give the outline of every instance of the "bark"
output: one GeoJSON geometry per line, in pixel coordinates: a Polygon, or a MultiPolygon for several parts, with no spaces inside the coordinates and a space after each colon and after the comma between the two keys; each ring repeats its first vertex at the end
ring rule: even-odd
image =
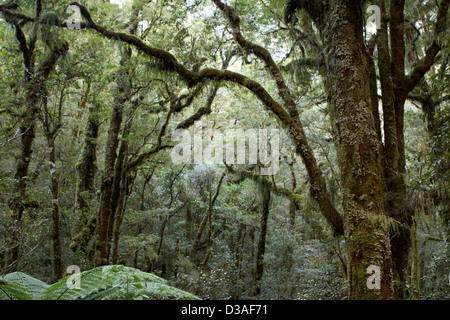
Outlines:
{"type": "MultiPolygon", "coordinates": [[[[378,63],[382,93],[384,136],[384,179],[385,185],[384,194],[385,208],[388,215],[401,223],[407,223],[407,210],[405,210],[406,189],[404,179],[404,160],[403,113],[403,104],[396,95],[398,84],[403,82],[404,76],[404,56],[405,52],[402,28],[403,24],[403,11],[404,3],[400,1],[392,1],[390,9],[391,17],[391,51],[388,45],[387,21],[388,21],[384,0],[379,2],[382,16],[381,29],[377,32],[376,42],[378,49],[378,63]]],[[[407,257],[409,250],[408,230],[400,226],[398,233],[392,234],[391,242],[394,270],[394,275],[402,285],[406,279],[407,257]]],[[[402,290],[395,288],[397,298],[403,298],[402,290]]]]}
{"type": "Polygon", "coordinates": [[[220,190],[225,174],[222,174],[221,178],[219,180],[214,196],[209,198],[209,204],[204,216],[204,217],[201,222],[196,233],[195,238],[192,245],[190,255],[191,260],[194,262],[196,261],[195,257],[198,247],[200,241],[207,222],[210,215],[212,215],[214,204],[220,192],[220,190]]]}
{"type": "Polygon", "coordinates": [[[43,129],[47,142],[49,150],[48,152],[49,168],[51,184],[50,188],[52,196],[51,209],[52,222],[51,227],[52,251],[51,257],[52,273],[52,281],[56,282],[63,277],[62,258],[62,242],[60,234],[61,230],[60,212],[59,203],[59,174],[56,168],[56,148],[55,141],[58,135],[58,132],[61,127],[64,101],[66,86],[64,85],[61,91],[57,113],[53,117],[48,108],[48,91],[43,96],[42,111],[43,115],[41,118],[43,125],[43,129]]]}
{"type": "MultiPolygon", "coordinates": [[[[25,70],[25,87],[27,87],[26,98],[26,107],[20,127],[20,152],[18,158],[14,176],[15,180],[15,184],[13,188],[14,196],[10,201],[9,206],[12,211],[11,232],[10,238],[11,248],[8,259],[7,265],[11,267],[10,271],[17,271],[17,265],[20,255],[20,236],[17,232],[20,226],[22,216],[26,208],[35,206],[32,201],[27,200],[28,171],[33,152],[32,148],[35,137],[35,131],[36,127],[35,123],[40,101],[44,98],[45,86],[44,82],[50,74],[60,56],[65,54],[68,49],[68,43],[63,43],[52,50],[40,63],[36,72],[35,63],[35,55],[34,51],[37,29],[36,25],[33,29],[28,42],[18,23],[14,19],[10,20],[6,14],[6,19],[13,25],[19,45],[21,51],[24,59],[23,63],[25,70]]],[[[39,7],[37,10],[37,18],[40,13],[39,7]]]]}
{"type": "MultiPolygon", "coordinates": [[[[290,226],[293,228],[295,225],[296,211],[298,205],[296,200],[295,202],[295,200],[291,198],[290,200],[289,209],[289,218],[290,226]]],[[[295,172],[293,168],[293,163],[291,163],[290,166],[292,185],[291,189],[292,193],[296,193],[297,183],[295,175],[295,172]]]]}
{"type": "MultiPolygon", "coordinates": [[[[394,168],[386,173],[387,180],[386,209],[389,215],[399,223],[399,231],[392,234],[391,245],[392,249],[395,277],[399,285],[396,289],[395,296],[399,299],[404,299],[407,276],[408,259],[411,246],[411,232],[414,209],[411,208],[405,180],[406,174],[405,144],[404,135],[404,106],[407,95],[422,80],[424,75],[431,67],[440,49],[438,38],[445,28],[450,1],[446,0],[441,1],[437,15],[435,29],[435,38],[430,47],[426,50],[424,58],[417,63],[410,75],[405,76],[405,62],[404,17],[404,0],[396,0],[390,2],[390,34],[392,58],[391,65],[392,77],[395,97],[394,102],[398,163],[386,161],[388,167],[394,168]],[[389,177],[389,173],[393,173],[393,177],[389,177]]],[[[385,144],[391,141],[387,140],[385,144]]]]}
{"type": "Polygon", "coordinates": [[[419,244],[417,235],[418,213],[417,211],[413,219],[411,234],[412,241],[411,246],[412,244],[412,255],[411,278],[411,286],[413,291],[412,294],[412,299],[416,300],[420,300],[420,265],[419,244]]]}
{"type": "MultiPolygon", "coordinates": [[[[97,221],[97,217],[91,216],[90,203],[95,195],[95,186],[94,181],[97,170],[97,141],[99,130],[98,105],[94,103],[89,109],[89,113],[85,133],[83,150],[77,168],[77,172],[78,178],[75,205],[75,209],[80,210],[81,218],[79,223],[72,231],[72,241],[70,248],[75,251],[79,249],[86,254],[88,254],[88,244],[94,233],[97,221]]],[[[83,99],[86,99],[86,93],[83,99]]]]}
{"type": "Polygon", "coordinates": [[[119,243],[120,237],[120,232],[123,221],[128,199],[130,195],[136,178],[137,172],[135,172],[133,176],[131,175],[127,175],[122,178],[122,186],[121,186],[119,199],[116,211],[116,217],[114,227],[113,240],[112,264],[118,264],[119,243]]]}
{"type": "MultiPolygon", "coordinates": [[[[82,221],[84,226],[87,222],[87,214],[89,210],[89,201],[92,197],[92,194],[95,190],[94,180],[97,169],[97,141],[99,129],[98,106],[95,104],[89,107],[89,113],[85,132],[84,145],[80,160],[77,166],[78,181],[77,186],[76,201],[75,205],[76,209],[80,210],[82,214],[82,221]]],[[[82,99],[86,100],[86,94],[82,99]]]]}
{"type": "Polygon", "coordinates": [[[211,240],[212,234],[212,207],[210,211],[209,209],[207,214],[208,224],[208,230],[206,238],[206,242],[207,246],[206,251],[207,249],[206,254],[203,261],[200,264],[200,268],[203,269],[204,269],[212,253],[212,238],[211,240]]]}
{"type": "Polygon", "coordinates": [[[114,227],[116,222],[116,216],[118,211],[119,201],[123,201],[123,197],[121,200],[121,195],[123,195],[123,181],[122,183],[123,175],[123,170],[125,166],[126,158],[128,151],[128,137],[131,129],[132,119],[131,117],[127,122],[127,123],[123,131],[120,145],[114,171],[114,178],[111,197],[111,212],[109,220],[108,233],[108,249],[107,260],[109,261],[110,252],[112,244],[111,242],[113,238],[114,227]]]}
{"type": "Polygon", "coordinates": [[[117,155],[116,153],[118,148],[120,127],[122,122],[124,98],[120,96],[117,97],[113,108],[112,113],[106,146],[104,172],[101,185],[101,202],[98,217],[97,233],[98,237],[96,245],[95,262],[96,266],[104,265],[108,263],[107,257],[108,239],[108,230],[111,214],[111,199],[113,190],[114,174],[115,163],[117,155]]]}
{"type": "MultiPolygon", "coordinates": [[[[96,265],[100,266],[108,263],[111,249],[110,242],[113,233],[114,223],[114,217],[116,213],[117,205],[117,197],[119,196],[123,167],[123,160],[124,152],[127,148],[127,141],[123,146],[121,157],[116,164],[119,136],[123,115],[123,107],[126,101],[130,100],[131,96],[131,90],[128,77],[129,73],[126,69],[125,63],[131,57],[132,51],[130,47],[122,56],[121,63],[121,69],[118,79],[118,95],[115,99],[108,134],[106,149],[104,174],[102,178],[101,191],[101,200],[98,218],[98,224],[97,231],[98,237],[96,245],[96,265]]],[[[132,16],[126,29],[126,34],[133,36],[137,29],[138,25],[138,16],[143,4],[133,8],[132,16]]],[[[91,23],[92,21],[86,8],[79,6],[83,16],[91,23]]]]}
{"type": "MultiPolygon", "coordinates": [[[[397,232],[392,231],[391,240],[391,245],[393,257],[394,276],[398,284],[395,289],[395,298],[400,299],[405,299],[409,253],[411,246],[411,232],[413,209],[410,205],[410,196],[407,191],[406,180],[406,164],[405,151],[404,128],[404,113],[405,95],[397,91],[395,105],[395,114],[397,141],[397,152],[398,156],[397,171],[391,171],[391,177],[386,171],[387,188],[385,195],[386,210],[389,216],[398,222],[399,228],[397,232]]],[[[394,165],[388,163],[386,167],[394,167],[394,165]]]]}
{"type": "Polygon", "coordinates": [[[59,208],[59,182],[56,170],[55,136],[51,135],[47,137],[49,152],[50,171],[51,181],[52,203],[52,229],[51,233],[52,241],[52,255],[51,259],[52,269],[52,281],[56,282],[63,277],[62,258],[62,246],[60,232],[61,226],[59,208]]]}
{"type": "Polygon", "coordinates": [[[32,147],[35,137],[35,120],[37,112],[37,107],[39,99],[38,84],[32,84],[27,99],[27,111],[20,128],[20,133],[21,137],[20,144],[20,153],[18,158],[14,177],[15,181],[14,192],[15,196],[10,202],[10,209],[13,211],[11,227],[13,231],[11,237],[13,247],[11,249],[9,260],[7,264],[12,266],[11,271],[16,271],[17,267],[16,263],[19,259],[20,251],[20,237],[15,230],[19,228],[23,213],[28,206],[26,192],[28,181],[28,174],[29,166],[32,156],[32,147]]]}
{"type": "Polygon", "coordinates": [[[331,1],[330,6],[321,10],[311,9],[309,4],[304,5],[319,27],[323,38],[328,76],[327,82],[331,99],[330,114],[337,144],[339,166],[341,173],[341,185],[343,196],[344,220],[345,235],[348,254],[348,275],[351,299],[389,299],[392,295],[392,265],[388,226],[383,203],[383,188],[381,176],[380,146],[373,113],[370,85],[370,57],[363,40],[363,20],[362,3],[353,1],[331,1]],[[365,270],[371,265],[379,266],[381,273],[381,290],[371,290],[366,285],[368,275],[365,270]]]}
{"type": "Polygon", "coordinates": [[[255,297],[260,295],[261,291],[261,285],[263,276],[264,268],[264,258],[266,243],[267,225],[269,214],[270,201],[271,197],[271,192],[266,180],[261,180],[261,186],[262,206],[260,226],[260,231],[255,259],[254,279],[252,295],[255,297]]]}
{"type": "Polygon", "coordinates": [[[186,210],[186,240],[190,241],[191,240],[192,228],[192,214],[190,206],[190,204],[188,204],[186,210]]]}

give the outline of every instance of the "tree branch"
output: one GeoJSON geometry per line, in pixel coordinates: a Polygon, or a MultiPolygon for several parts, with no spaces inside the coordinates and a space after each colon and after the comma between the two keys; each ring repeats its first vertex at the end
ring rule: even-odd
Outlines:
{"type": "MultiPolygon", "coordinates": [[[[276,116],[288,130],[292,137],[296,146],[296,151],[302,158],[308,172],[311,184],[311,194],[318,202],[322,212],[332,225],[336,233],[343,234],[343,224],[341,215],[337,212],[329,198],[324,179],[311,149],[308,143],[301,124],[297,115],[298,114],[295,104],[291,103],[292,98],[287,87],[283,90],[284,82],[278,68],[272,68],[271,70],[278,86],[280,86],[280,93],[287,103],[288,113],[281,104],[274,99],[261,84],[241,74],[227,70],[219,70],[210,68],[206,68],[199,71],[194,70],[190,70],[182,64],[169,52],[165,50],[149,46],[136,36],[120,32],[111,31],[93,21],[87,9],[78,3],[72,1],[71,5],[75,5],[79,7],[82,15],[87,22],[81,25],[94,30],[109,39],[120,40],[134,46],[141,52],[148,56],[159,60],[167,71],[172,71],[176,73],[187,83],[190,88],[206,80],[223,81],[229,81],[240,85],[250,90],[263,104],[267,109],[273,112],[276,116]]],[[[264,60],[276,67],[267,50],[258,46],[253,47],[264,60]]],[[[237,17],[230,12],[232,21],[236,22],[237,17]]]]}
{"type": "Polygon", "coordinates": [[[226,164],[225,165],[228,171],[240,179],[236,182],[240,182],[243,180],[248,179],[252,180],[256,182],[260,181],[263,179],[271,192],[277,195],[286,197],[290,199],[299,205],[301,200],[303,199],[301,195],[283,187],[276,186],[273,181],[259,174],[243,169],[235,169],[231,166],[226,164]]]}
{"type": "Polygon", "coordinates": [[[413,69],[410,75],[406,77],[405,85],[404,89],[406,94],[412,91],[414,88],[420,81],[428,70],[432,67],[435,62],[436,56],[441,51],[441,46],[438,40],[439,35],[444,32],[446,27],[447,21],[447,15],[450,3],[450,0],[442,0],[438,10],[436,23],[435,26],[435,38],[433,42],[430,47],[426,51],[425,56],[421,59],[413,69]]]}

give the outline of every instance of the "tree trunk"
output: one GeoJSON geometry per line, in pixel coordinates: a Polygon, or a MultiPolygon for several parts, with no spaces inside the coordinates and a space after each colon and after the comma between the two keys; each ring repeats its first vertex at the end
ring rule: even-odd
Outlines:
{"type": "Polygon", "coordinates": [[[120,190],[120,194],[117,206],[114,227],[113,237],[113,241],[112,264],[117,264],[118,260],[119,249],[120,231],[123,221],[128,198],[130,196],[133,185],[136,178],[137,173],[136,171],[133,177],[128,175],[122,177],[122,182],[120,190]]]}
{"type": "MultiPolygon", "coordinates": [[[[122,55],[121,66],[122,70],[119,74],[118,81],[118,95],[115,100],[111,118],[107,141],[105,157],[105,164],[104,173],[102,178],[101,191],[101,201],[98,219],[98,224],[97,231],[98,237],[96,245],[96,265],[100,266],[108,263],[110,250],[109,242],[113,232],[108,230],[114,226],[114,216],[117,202],[112,198],[114,190],[118,191],[120,183],[121,175],[117,177],[115,171],[116,167],[117,151],[119,141],[119,137],[123,116],[123,109],[125,102],[131,98],[131,90],[128,77],[129,73],[126,69],[125,62],[131,57],[132,51],[130,48],[122,55]],[[115,179],[117,183],[114,185],[115,179]]],[[[130,34],[134,34],[137,26],[134,20],[132,25],[128,30],[130,34]]],[[[113,196],[118,196],[117,191],[113,196]]]]}
{"type": "Polygon", "coordinates": [[[196,261],[195,257],[197,250],[198,244],[200,241],[207,222],[210,215],[212,215],[214,204],[220,192],[220,190],[223,180],[225,176],[225,173],[223,173],[220,178],[217,187],[216,191],[213,197],[211,199],[211,192],[210,195],[209,204],[204,216],[199,226],[193,243],[191,249],[190,255],[191,261],[195,262],[196,261]]]}
{"type": "Polygon", "coordinates": [[[14,196],[10,201],[9,205],[12,213],[10,244],[12,244],[7,262],[9,271],[16,271],[20,253],[20,236],[18,232],[24,210],[34,204],[28,202],[26,193],[28,178],[28,171],[31,158],[33,152],[32,147],[35,136],[35,122],[38,111],[39,102],[42,98],[45,87],[44,81],[47,79],[54,67],[59,57],[67,52],[68,48],[68,44],[64,43],[53,49],[46,58],[42,60],[38,68],[37,72],[35,72],[34,60],[33,41],[27,45],[25,37],[20,27],[14,23],[17,38],[20,44],[20,48],[24,56],[25,78],[25,87],[27,88],[26,99],[26,110],[20,128],[20,154],[17,163],[15,174],[14,196]]]}
{"type": "MultiPolygon", "coordinates": [[[[297,206],[297,201],[296,201],[292,198],[290,199],[289,208],[289,222],[291,227],[294,228],[295,226],[296,211],[298,204],[297,206]]],[[[291,163],[290,166],[292,185],[291,189],[292,193],[296,193],[297,183],[294,169],[293,168],[293,163],[291,163]]]]}
{"type": "Polygon", "coordinates": [[[56,156],[54,138],[55,140],[54,134],[47,137],[49,149],[50,176],[51,178],[52,206],[52,247],[53,251],[51,261],[52,259],[52,281],[55,282],[62,278],[63,274],[62,263],[62,247],[60,234],[61,222],[60,224],[59,203],[59,183],[56,170],[56,156]]]}
{"type": "MultiPolygon", "coordinates": [[[[98,105],[95,103],[89,107],[89,113],[85,131],[84,146],[77,168],[77,172],[78,178],[75,205],[75,209],[80,211],[81,218],[78,224],[72,230],[72,241],[70,248],[75,251],[79,249],[85,254],[88,254],[88,244],[94,233],[97,221],[97,217],[93,216],[90,210],[90,201],[95,197],[95,186],[94,182],[97,169],[97,141],[99,129],[99,122],[98,105]]],[[[87,91],[82,99],[86,99],[87,91]]]]}
{"type": "Polygon", "coordinates": [[[389,299],[392,295],[392,263],[388,225],[385,213],[383,199],[383,188],[381,176],[381,160],[380,147],[371,104],[369,54],[364,45],[363,36],[363,15],[361,2],[348,1],[332,1],[331,5],[320,19],[321,30],[324,40],[331,98],[330,113],[333,127],[336,136],[343,200],[345,237],[348,253],[348,275],[351,299],[389,299]],[[366,270],[370,265],[380,269],[380,285],[373,290],[367,285],[368,277],[366,270]]]}
{"type": "Polygon", "coordinates": [[[118,145],[120,128],[122,121],[123,105],[122,99],[117,99],[113,109],[108,135],[106,148],[104,173],[102,177],[101,190],[101,203],[98,218],[97,233],[98,237],[96,245],[95,264],[99,266],[107,264],[108,230],[111,211],[111,200],[114,177],[114,170],[116,157],[116,153],[118,145]]]}
{"type": "Polygon", "coordinates": [[[420,300],[420,265],[419,244],[417,235],[418,213],[420,211],[417,211],[413,219],[411,234],[412,236],[412,256],[411,277],[412,299],[416,300],[420,300]]]}
{"type": "MultiPolygon", "coordinates": [[[[95,191],[94,181],[97,168],[97,141],[99,129],[98,107],[95,103],[89,107],[89,111],[85,134],[84,141],[84,147],[81,156],[81,158],[77,166],[78,179],[75,205],[76,209],[80,210],[82,215],[82,225],[86,225],[88,219],[87,214],[89,210],[89,201],[93,192],[95,191]]],[[[86,101],[90,86],[89,85],[82,99],[86,101]]]]}
{"type": "Polygon", "coordinates": [[[254,280],[253,287],[253,296],[256,297],[260,295],[261,291],[261,286],[264,269],[264,258],[266,243],[267,223],[268,221],[270,204],[271,194],[269,186],[267,184],[267,180],[263,179],[262,178],[261,183],[262,209],[261,215],[260,228],[260,234],[259,234],[257,250],[255,258],[254,280]]]}
{"type": "Polygon", "coordinates": [[[111,214],[109,219],[108,234],[108,248],[107,259],[109,262],[109,259],[112,243],[114,227],[116,220],[117,213],[119,204],[119,201],[123,201],[123,197],[121,200],[121,194],[123,195],[122,189],[123,181],[122,183],[123,171],[126,161],[126,157],[128,150],[128,136],[131,128],[130,128],[132,119],[130,118],[123,131],[120,145],[114,172],[114,176],[112,193],[111,198],[111,214]]]}
{"type": "Polygon", "coordinates": [[[28,96],[28,112],[20,128],[21,141],[20,152],[14,177],[15,181],[14,192],[14,197],[10,203],[10,208],[12,212],[12,218],[11,229],[13,230],[10,238],[12,246],[7,264],[10,268],[10,272],[17,271],[17,261],[19,260],[20,252],[20,237],[16,230],[20,229],[20,225],[23,213],[27,205],[26,193],[28,172],[32,151],[32,147],[35,136],[35,125],[36,107],[38,98],[36,93],[34,92],[28,96]]]}

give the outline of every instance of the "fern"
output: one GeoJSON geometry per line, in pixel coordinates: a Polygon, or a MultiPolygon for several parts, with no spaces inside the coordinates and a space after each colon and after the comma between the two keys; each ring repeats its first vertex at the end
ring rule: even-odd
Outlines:
{"type": "Polygon", "coordinates": [[[18,300],[91,300],[151,300],[155,299],[159,300],[174,299],[196,300],[200,298],[196,296],[168,285],[166,280],[149,273],[146,273],[136,269],[119,265],[112,265],[95,268],[78,274],[80,281],[80,287],[76,288],[74,283],[71,282],[71,276],[67,276],[51,286],[41,281],[23,273],[17,272],[6,275],[0,282],[0,300],[7,300],[11,299],[18,300]]]}
{"type": "Polygon", "coordinates": [[[6,275],[3,279],[8,282],[19,284],[23,289],[24,293],[29,295],[33,297],[39,295],[43,291],[50,287],[47,283],[32,277],[24,273],[20,272],[15,272],[6,275]]]}
{"type": "Polygon", "coordinates": [[[4,280],[0,280],[0,300],[28,300],[33,299],[32,295],[26,292],[26,288],[22,285],[18,283],[5,281],[4,280]]]}

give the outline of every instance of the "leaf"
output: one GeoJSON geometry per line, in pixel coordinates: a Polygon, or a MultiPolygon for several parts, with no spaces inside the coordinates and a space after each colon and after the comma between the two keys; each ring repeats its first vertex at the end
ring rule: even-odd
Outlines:
{"type": "Polygon", "coordinates": [[[99,267],[80,273],[81,289],[68,289],[67,284],[70,275],[60,280],[51,286],[40,280],[34,278],[24,273],[17,272],[6,275],[0,282],[0,300],[102,300],[108,300],[129,299],[133,300],[152,299],[164,300],[173,299],[178,299],[199,300],[197,296],[168,285],[166,280],[155,275],[132,268],[119,265],[117,265],[99,267]]]}
{"type": "Polygon", "coordinates": [[[24,294],[34,298],[39,297],[40,294],[50,286],[46,283],[33,277],[21,272],[14,272],[4,276],[3,278],[6,282],[11,283],[15,283],[19,285],[15,288],[20,288],[23,290],[24,294]]]}

